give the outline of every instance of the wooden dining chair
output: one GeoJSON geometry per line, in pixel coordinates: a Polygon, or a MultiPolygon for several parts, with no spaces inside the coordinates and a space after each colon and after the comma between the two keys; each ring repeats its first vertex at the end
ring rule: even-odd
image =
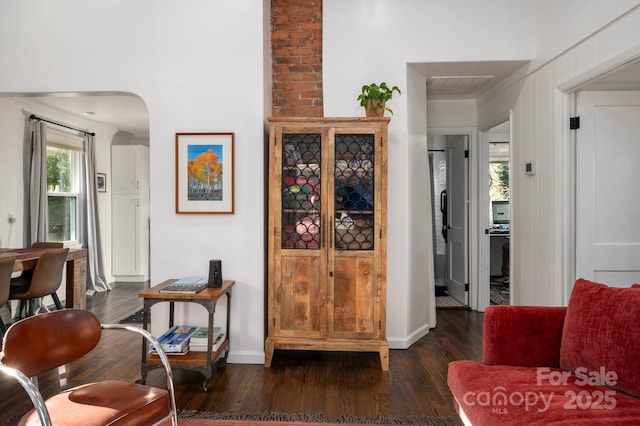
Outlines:
{"type": "Polygon", "coordinates": [[[118,324],[101,324],[98,318],[89,311],[74,309],[64,309],[26,318],[11,325],[5,333],[0,371],[18,380],[33,402],[34,408],[23,416],[18,425],[92,425],[96,426],[135,425],[166,425],[170,418],[172,426],[177,426],[177,418],[172,370],[168,359],[160,344],[149,332],[137,326],[118,324]],[[101,381],[68,388],[66,384],[74,379],[65,370],[65,365],[82,358],[95,348],[104,333],[113,331],[135,332],[156,348],[166,375],[166,389],[148,386],[120,380],[113,376],[114,371],[108,372],[109,378],[101,381]],[[37,388],[37,376],[56,369],[60,375],[60,390],[45,401],[37,388]]]}
{"type": "MultiPolygon", "coordinates": [[[[15,257],[4,257],[0,259],[0,308],[3,308],[6,304],[9,298],[10,289],[11,277],[15,262],[15,257]]],[[[0,315],[0,330],[3,336],[6,331],[6,326],[0,315]]]]}
{"type": "Polygon", "coordinates": [[[47,296],[51,296],[57,309],[62,309],[62,305],[56,293],[61,284],[63,271],[66,261],[69,248],[49,249],[41,255],[29,280],[26,280],[24,276],[14,280],[10,290],[9,300],[20,300],[19,317],[25,312],[25,316],[30,316],[34,315],[34,300],[47,296]]]}

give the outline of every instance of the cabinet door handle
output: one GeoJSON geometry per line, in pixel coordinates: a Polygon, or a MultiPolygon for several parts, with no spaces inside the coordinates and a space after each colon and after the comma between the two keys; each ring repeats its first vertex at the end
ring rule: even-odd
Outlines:
{"type": "Polygon", "coordinates": [[[335,225],[333,214],[330,218],[330,225],[327,230],[330,233],[329,238],[329,248],[332,249],[333,247],[333,237],[335,225]]]}

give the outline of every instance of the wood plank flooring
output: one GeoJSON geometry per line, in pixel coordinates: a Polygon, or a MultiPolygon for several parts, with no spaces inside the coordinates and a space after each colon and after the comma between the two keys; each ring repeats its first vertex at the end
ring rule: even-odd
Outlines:
{"type": "MultiPolygon", "coordinates": [[[[481,360],[482,314],[471,310],[437,310],[437,327],[407,350],[390,350],[390,371],[380,371],[378,353],[361,353],[276,351],[271,368],[261,365],[229,364],[218,370],[210,391],[205,393],[202,388],[203,376],[194,371],[175,369],[174,374],[176,383],[177,403],[179,409],[212,412],[260,413],[265,412],[321,414],[332,417],[343,415],[368,417],[375,416],[423,416],[456,417],[452,399],[446,383],[448,361],[463,359],[481,360]]],[[[69,365],[68,371],[73,384],[110,378],[118,378],[134,381],[140,378],[140,338],[117,332],[106,333],[98,347],[83,360],[69,365]]],[[[87,309],[95,313],[103,323],[114,323],[141,308],[143,304],[136,294],[146,285],[140,283],[116,283],[112,291],[87,297],[87,309]]],[[[15,419],[32,406],[20,387],[3,377],[0,381],[0,425],[17,424],[15,419]]],[[[40,388],[45,397],[57,392],[57,377],[52,373],[39,377],[40,388]]],[[[158,369],[149,373],[148,384],[160,386],[164,385],[164,377],[158,369]]]]}

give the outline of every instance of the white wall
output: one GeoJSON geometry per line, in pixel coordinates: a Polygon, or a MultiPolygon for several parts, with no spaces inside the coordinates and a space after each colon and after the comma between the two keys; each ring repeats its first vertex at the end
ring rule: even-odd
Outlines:
{"type": "MultiPolygon", "coordinates": [[[[0,0],[0,57],[6,66],[0,67],[0,93],[69,92],[94,92],[121,91],[139,95],[148,106],[150,127],[151,231],[151,282],[156,283],[168,278],[207,273],[209,259],[222,258],[224,278],[236,280],[232,309],[232,344],[230,362],[263,362],[264,327],[263,232],[263,0],[237,0],[230,2],[152,0],[96,2],[65,0],[53,2],[0,0]],[[176,215],[174,201],[175,182],[174,133],[191,131],[235,131],[235,215],[176,215]]],[[[0,200],[7,194],[16,206],[22,203],[15,171],[3,168],[1,173],[9,179],[0,184],[0,200]]],[[[167,309],[160,307],[153,314],[153,332],[164,329],[167,309]]],[[[204,309],[192,305],[189,310],[204,323],[204,309]]],[[[18,160],[20,153],[13,147],[7,150],[18,160]]]]}
{"type": "MultiPolygon", "coordinates": [[[[512,200],[511,252],[512,256],[511,281],[520,284],[512,287],[514,304],[560,305],[566,303],[575,275],[573,260],[573,173],[572,162],[574,149],[568,127],[568,121],[571,101],[565,92],[605,71],[640,55],[640,9],[636,5],[627,14],[602,28],[592,28],[592,35],[546,63],[533,61],[527,74],[512,77],[498,89],[479,101],[479,120],[481,128],[486,128],[509,109],[513,109],[513,128],[511,176],[512,200]],[[537,171],[536,176],[525,176],[523,163],[535,159],[537,171]]],[[[589,19],[598,8],[584,11],[580,8],[576,18],[589,19]]],[[[627,6],[640,4],[636,2],[621,2],[627,6]]]]}
{"type": "Polygon", "coordinates": [[[387,308],[387,334],[391,348],[407,347],[435,321],[435,308],[427,299],[429,276],[433,277],[431,261],[420,250],[429,250],[431,238],[427,172],[425,83],[407,64],[418,62],[431,62],[493,60],[529,60],[535,53],[535,4],[534,0],[518,1],[485,1],[461,0],[444,2],[433,0],[351,0],[324,0],[323,5],[323,41],[324,109],[327,116],[364,116],[356,100],[361,86],[372,81],[386,81],[401,88],[403,95],[392,100],[390,105],[394,112],[389,131],[389,162],[387,308]]]}

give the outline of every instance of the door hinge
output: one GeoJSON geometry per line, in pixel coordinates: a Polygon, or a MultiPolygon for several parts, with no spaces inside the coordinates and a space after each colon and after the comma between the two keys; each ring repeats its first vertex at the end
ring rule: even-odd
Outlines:
{"type": "Polygon", "coordinates": [[[578,116],[574,117],[570,117],[570,130],[576,130],[580,128],[580,117],[578,116]]]}
{"type": "Polygon", "coordinates": [[[379,330],[381,330],[381,320],[379,320],[378,325],[379,330]]]}
{"type": "Polygon", "coordinates": [[[469,285],[467,282],[465,285],[465,291],[467,291],[468,293],[469,289],[469,285]]]}
{"type": "Polygon", "coordinates": [[[469,158],[469,150],[465,150],[464,155],[465,158],[469,158]]]}

